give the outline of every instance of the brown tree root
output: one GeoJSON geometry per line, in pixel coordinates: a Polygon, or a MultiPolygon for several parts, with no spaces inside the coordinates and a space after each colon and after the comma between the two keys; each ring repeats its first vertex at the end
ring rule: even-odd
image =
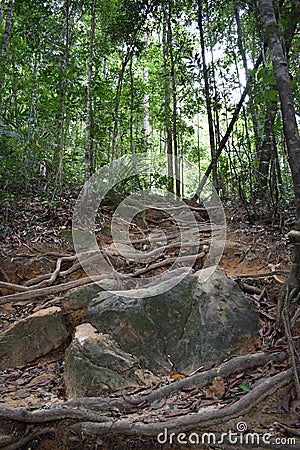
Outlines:
{"type": "MultiPolygon", "coordinates": [[[[48,434],[56,434],[57,432],[56,428],[54,427],[45,427],[47,428],[43,428],[40,430],[35,430],[31,432],[26,433],[26,435],[21,439],[17,441],[13,439],[11,439],[9,443],[5,443],[7,444],[0,447],[2,450],[17,450],[21,448],[35,439],[45,435],[48,434]]],[[[1,446],[1,441],[0,444],[1,446]]]]}
{"type": "Polygon", "coordinates": [[[39,289],[30,289],[20,293],[12,294],[0,297],[0,305],[6,303],[24,300],[28,300],[32,301],[36,298],[50,295],[65,291],[80,286],[93,283],[107,278],[107,274],[101,276],[93,277],[93,279],[87,277],[76,280],[62,284],[53,286],[46,287],[39,289]]]}
{"type": "MultiPolygon", "coordinates": [[[[202,387],[208,384],[217,376],[224,377],[257,366],[272,362],[282,362],[287,356],[283,353],[259,353],[236,357],[222,364],[218,367],[191,376],[162,387],[146,395],[142,395],[138,398],[143,402],[143,407],[138,414],[131,413],[132,405],[128,402],[126,397],[94,398],[85,398],[73,400],[55,406],[48,410],[29,411],[25,408],[14,408],[0,407],[0,421],[11,422],[12,427],[19,425],[27,425],[27,431],[21,436],[21,431],[16,432],[13,441],[3,443],[3,450],[14,450],[46,434],[55,435],[57,439],[61,439],[66,443],[62,448],[71,448],[72,442],[79,442],[83,445],[86,440],[97,439],[102,436],[107,435],[134,437],[154,438],[163,431],[167,430],[167,433],[185,433],[208,429],[212,430],[220,424],[225,429],[230,429],[230,421],[240,419],[252,409],[260,404],[279,389],[285,387],[293,381],[293,369],[289,369],[272,377],[262,381],[235,403],[228,406],[222,406],[218,409],[202,408],[197,412],[192,412],[186,415],[169,418],[161,416],[158,409],[153,420],[152,402],[184,388],[193,386],[202,387]]],[[[254,446],[250,448],[260,448],[254,446]]]]}
{"type": "Polygon", "coordinates": [[[249,274],[234,274],[233,277],[234,279],[239,278],[263,278],[272,277],[275,275],[288,275],[290,271],[282,269],[278,269],[272,271],[259,273],[249,274]]]}
{"type": "Polygon", "coordinates": [[[204,408],[197,413],[191,413],[187,415],[179,417],[157,421],[150,423],[145,423],[147,419],[146,415],[141,416],[141,421],[137,421],[137,418],[115,419],[100,423],[90,421],[77,423],[70,426],[70,430],[78,432],[82,435],[97,435],[111,432],[120,434],[133,435],[156,436],[166,428],[170,434],[170,432],[178,433],[208,428],[212,429],[216,426],[240,418],[250,411],[252,408],[256,407],[279,389],[291,383],[293,379],[293,370],[289,369],[263,381],[255,387],[247,394],[238,401],[228,406],[215,410],[204,408]]]}
{"type": "MultiPolygon", "coordinates": [[[[68,418],[72,419],[108,421],[112,419],[99,414],[100,411],[106,412],[113,408],[118,408],[122,413],[128,410],[133,406],[122,396],[117,397],[95,397],[74,399],[58,405],[48,410],[29,411],[25,408],[16,408],[0,407],[0,419],[6,419],[28,423],[44,423],[68,418]]],[[[278,363],[283,362],[286,358],[285,352],[271,353],[265,353],[259,352],[254,354],[249,354],[233,358],[217,367],[193,375],[157,389],[146,395],[140,395],[137,402],[136,396],[133,403],[145,403],[150,404],[154,401],[159,400],[166,397],[170,394],[182,389],[196,386],[200,388],[205,386],[212,382],[215,377],[226,377],[235,373],[239,372],[269,363],[278,363]]]]}

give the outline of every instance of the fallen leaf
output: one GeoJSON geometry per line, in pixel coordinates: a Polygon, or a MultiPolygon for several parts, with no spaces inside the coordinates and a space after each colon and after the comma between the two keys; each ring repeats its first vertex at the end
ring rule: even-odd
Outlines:
{"type": "Polygon", "coordinates": [[[183,373],[176,373],[171,375],[170,374],[170,378],[175,380],[187,378],[186,377],[183,373]]]}
{"type": "Polygon", "coordinates": [[[239,388],[243,390],[244,391],[248,392],[252,389],[245,383],[240,383],[239,386],[239,388]]]}
{"type": "Polygon", "coordinates": [[[213,380],[212,384],[211,389],[215,395],[219,398],[222,398],[224,395],[226,390],[224,381],[222,377],[215,377],[213,380]]]}

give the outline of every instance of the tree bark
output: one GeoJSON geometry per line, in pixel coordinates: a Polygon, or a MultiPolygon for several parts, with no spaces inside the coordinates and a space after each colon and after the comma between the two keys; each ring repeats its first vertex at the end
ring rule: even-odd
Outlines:
{"type": "MultiPolygon", "coordinates": [[[[7,48],[9,41],[11,33],[13,12],[14,0],[10,0],[7,7],[5,26],[4,32],[1,44],[0,68],[0,110],[2,106],[2,91],[4,83],[5,78],[4,71],[6,63],[7,48]]],[[[1,4],[1,21],[0,26],[3,20],[3,14],[5,1],[3,0],[1,4]]]]}
{"type": "MultiPolygon", "coordinates": [[[[294,246],[294,255],[293,264],[288,278],[283,288],[278,302],[277,317],[277,322],[279,326],[283,322],[287,338],[290,334],[289,325],[289,321],[294,314],[297,305],[296,301],[300,288],[300,187],[300,138],[296,120],[295,110],[288,68],[288,62],[283,50],[279,34],[279,29],[274,10],[272,0],[260,0],[260,7],[262,16],[271,59],[279,93],[284,133],[288,152],[288,156],[292,177],[295,196],[296,218],[296,230],[289,232],[289,237],[294,246]]],[[[297,374],[295,379],[299,381],[297,374]]]]}
{"type": "Polygon", "coordinates": [[[168,18],[169,12],[165,8],[164,12],[163,31],[162,39],[163,47],[163,64],[164,68],[165,88],[165,99],[164,106],[166,142],[167,159],[168,169],[168,184],[167,188],[169,192],[174,192],[174,183],[173,176],[174,178],[173,165],[173,141],[172,137],[171,116],[171,95],[169,61],[169,53],[168,30],[168,24],[169,20],[168,18]]]}
{"type": "Polygon", "coordinates": [[[3,0],[1,1],[0,10],[0,27],[2,26],[3,14],[5,4],[5,0],[3,0]]]}
{"type": "Polygon", "coordinates": [[[93,148],[91,140],[92,116],[92,91],[91,87],[92,79],[93,59],[94,49],[95,25],[96,6],[97,0],[93,0],[91,15],[90,39],[89,58],[88,71],[87,94],[87,101],[86,124],[86,132],[85,155],[85,178],[86,180],[91,176],[94,171],[94,159],[93,148]]]}
{"type": "Polygon", "coordinates": [[[119,71],[118,81],[116,93],[114,112],[114,126],[112,139],[111,156],[111,160],[115,159],[116,151],[116,145],[118,136],[119,128],[119,113],[121,98],[122,89],[124,76],[127,65],[132,55],[133,50],[128,49],[126,54],[122,61],[120,70],[119,71]]]}
{"type": "MultiPolygon", "coordinates": [[[[7,46],[10,38],[12,23],[12,16],[13,12],[14,0],[10,0],[8,4],[5,27],[4,33],[2,41],[1,52],[2,52],[2,56],[6,54],[7,50],[7,46]]],[[[3,4],[2,7],[1,15],[2,17],[3,8],[3,4]]],[[[2,22],[2,18],[1,16],[1,20],[2,22]]]]}
{"type": "Polygon", "coordinates": [[[293,182],[295,197],[297,229],[300,229],[300,138],[297,125],[292,91],[288,69],[288,65],[286,57],[284,53],[279,34],[279,29],[274,10],[272,0],[260,0],[260,7],[265,29],[267,43],[270,50],[270,55],[273,67],[280,99],[284,133],[287,145],[289,160],[293,182]]]}
{"type": "Polygon", "coordinates": [[[175,69],[175,65],[173,51],[173,38],[171,18],[172,13],[171,10],[171,2],[169,2],[168,27],[167,38],[169,50],[170,58],[170,74],[172,89],[172,118],[173,150],[174,159],[175,179],[175,190],[176,196],[180,197],[181,191],[180,173],[178,159],[178,149],[177,126],[177,93],[176,88],[175,69]]]}
{"type": "Polygon", "coordinates": [[[199,31],[200,35],[201,53],[202,57],[203,73],[205,89],[205,94],[207,114],[208,120],[211,157],[213,184],[216,190],[218,189],[217,172],[217,160],[215,144],[215,137],[213,121],[213,117],[211,104],[210,85],[209,87],[208,71],[206,62],[205,47],[204,35],[203,24],[203,19],[202,0],[198,0],[198,4],[197,17],[199,31]]]}
{"type": "Polygon", "coordinates": [[[61,80],[58,87],[58,93],[60,105],[60,110],[57,119],[57,139],[54,157],[54,168],[56,171],[57,188],[61,191],[62,186],[63,166],[63,159],[65,147],[66,135],[66,106],[68,83],[68,79],[66,75],[68,69],[70,52],[74,31],[74,24],[76,12],[77,1],[71,4],[71,0],[66,0],[65,7],[65,20],[63,33],[64,49],[64,53],[60,59],[60,65],[59,69],[61,76],[61,80]]]}

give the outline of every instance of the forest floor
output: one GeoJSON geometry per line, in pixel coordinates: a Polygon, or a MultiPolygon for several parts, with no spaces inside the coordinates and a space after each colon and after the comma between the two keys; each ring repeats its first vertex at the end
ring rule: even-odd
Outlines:
{"type": "MultiPolygon", "coordinates": [[[[261,223],[251,224],[243,212],[226,210],[227,228],[226,246],[220,264],[241,286],[248,293],[252,285],[255,289],[253,294],[248,294],[259,310],[261,321],[260,336],[254,348],[243,349],[243,353],[263,350],[267,352],[287,350],[287,344],[276,328],[276,310],[279,293],[286,276],[283,272],[291,267],[292,249],[287,236],[288,228],[280,229],[275,225],[261,223]]],[[[0,281],[23,285],[30,280],[45,273],[45,259],[50,269],[54,270],[57,259],[64,255],[72,255],[74,252],[71,240],[72,206],[72,199],[60,205],[42,204],[38,199],[28,204],[24,202],[6,209],[6,224],[0,244],[0,281]]],[[[0,406],[17,408],[24,407],[31,411],[50,408],[57,404],[67,400],[63,378],[63,364],[66,345],[32,363],[27,365],[0,371],[0,406]]],[[[299,416],[295,389],[289,385],[289,390],[280,390],[265,402],[263,410],[257,409],[251,417],[251,430],[270,430],[271,423],[278,436],[286,437],[290,436],[299,416]]],[[[50,305],[60,305],[60,294],[39,298],[33,301],[23,300],[0,304],[0,330],[5,330],[14,322],[50,305]]],[[[246,394],[255,381],[281,372],[289,365],[286,361],[275,364],[267,364],[256,370],[247,370],[226,379],[227,403],[229,397],[237,399],[246,394]]],[[[108,208],[103,208],[100,219],[102,227],[99,239],[109,245],[111,241],[110,235],[105,231],[110,224],[112,211],[108,208]]],[[[220,400],[208,388],[202,394],[202,402],[208,406],[219,404],[220,400]]],[[[57,448],[51,439],[44,438],[41,442],[38,438],[30,448],[43,449],[57,448]]],[[[80,269],[72,274],[65,281],[77,280],[85,275],[80,269]]],[[[187,403],[181,403],[182,415],[189,413],[187,403]]],[[[7,288],[1,288],[0,292],[3,296],[12,293],[7,288]]],[[[298,448],[298,446],[279,445],[276,448],[298,448]]],[[[130,448],[120,442],[116,449],[130,448]]],[[[139,447],[131,444],[131,448],[147,448],[145,443],[139,447]]],[[[295,339],[295,346],[299,347],[300,337],[295,339]]],[[[149,448],[168,448],[156,446],[152,443],[149,448]]],[[[103,448],[113,448],[107,444],[103,448]]],[[[196,400],[199,393],[194,393],[196,400]]],[[[71,266],[66,264],[65,269],[71,266]]]]}

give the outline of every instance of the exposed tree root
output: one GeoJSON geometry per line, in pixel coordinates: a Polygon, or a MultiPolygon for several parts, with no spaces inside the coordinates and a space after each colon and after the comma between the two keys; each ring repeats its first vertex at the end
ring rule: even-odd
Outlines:
{"type": "MultiPolygon", "coordinates": [[[[125,396],[113,397],[104,397],[82,398],[71,400],[55,406],[48,410],[44,410],[29,411],[25,408],[16,408],[0,407],[0,419],[10,420],[25,423],[47,423],[65,419],[77,419],[98,422],[110,422],[111,418],[104,415],[113,408],[117,408],[119,411],[124,413],[132,408],[132,402],[129,400],[134,399],[134,404],[148,404],[166,397],[172,393],[179,391],[182,389],[194,387],[201,388],[209,384],[216,377],[226,377],[241,371],[263,365],[270,362],[275,363],[283,362],[286,358],[285,352],[271,353],[264,353],[260,352],[236,357],[223,363],[219,366],[193,375],[156,389],[148,394],[130,398],[125,396]]],[[[273,380],[281,382],[281,378],[276,379],[277,375],[261,383],[257,388],[262,385],[268,389],[273,386],[273,380]]],[[[288,371],[284,372],[286,380],[290,380],[291,368],[288,371]]],[[[259,392],[263,393],[262,387],[259,392]]],[[[246,397],[248,398],[251,392],[246,397]]]]}
{"type": "Polygon", "coordinates": [[[40,297],[56,294],[60,292],[66,291],[76,287],[84,285],[93,283],[107,278],[107,273],[102,276],[93,277],[93,281],[90,277],[87,277],[76,280],[55,286],[51,286],[39,289],[30,289],[20,293],[12,294],[0,297],[0,305],[6,303],[24,300],[30,300],[32,301],[37,298],[40,297]]]}
{"type": "MultiPolygon", "coordinates": [[[[10,439],[10,443],[5,443],[7,444],[0,447],[3,450],[16,450],[21,448],[35,439],[45,435],[48,434],[57,434],[57,429],[54,427],[43,427],[42,429],[38,429],[31,432],[27,431],[25,436],[21,439],[17,441],[13,440],[15,439],[10,439]]],[[[1,446],[1,441],[0,444],[1,446]]]]}
{"type": "MultiPolygon", "coordinates": [[[[292,368],[262,381],[238,401],[228,406],[221,406],[217,409],[202,407],[199,411],[176,417],[168,418],[159,415],[159,410],[154,421],[150,403],[156,396],[147,396],[150,409],[144,407],[138,415],[129,413],[131,406],[121,397],[116,399],[92,398],[73,400],[49,410],[28,411],[23,409],[0,408],[0,419],[10,420],[14,423],[22,423],[27,425],[27,432],[14,441],[1,447],[5,450],[11,450],[19,448],[34,439],[45,434],[59,434],[65,443],[69,442],[69,446],[63,448],[71,448],[72,443],[80,442],[82,446],[87,439],[93,439],[110,434],[130,437],[135,436],[148,438],[156,436],[166,430],[168,434],[173,433],[193,433],[208,429],[213,430],[220,426],[227,431],[232,428],[232,420],[236,421],[246,415],[254,408],[259,406],[268,396],[272,396],[276,391],[290,384],[293,379],[293,369],[292,368]],[[124,414],[116,418],[111,409],[113,401],[116,411],[116,404],[124,406],[119,412],[124,414]],[[94,409],[102,410],[102,413],[93,411],[94,409]],[[42,424],[47,424],[46,428],[42,424]]],[[[199,386],[199,376],[203,377],[202,383],[207,384],[211,378],[212,374],[227,374],[230,368],[235,371],[263,363],[271,360],[282,359],[283,355],[279,354],[257,354],[235,358],[223,364],[219,367],[191,377],[193,384],[199,386]],[[241,363],[243,368],[236,365],[241,363]]],[[[184,379],[172,384],[172,389],[181,390],[184,379]]],[[[266,448],[253,445],[249,447],[243,444],[243,448],[266,448]]],[[[168,395],[170,391],[161,389],[160,394],[168,395]]]]}
{"type": "MultiPolygon", "coordinates": [[[[123,419],[115,419],[99,423],[95,422],[81,422],[72,425],[71,429],[80,431],[82,433],[95,434],[111,432],[132,435],[136,435],[155,436],[165,428],[170,432],[180,432],[206,428],[208,427],[212,428],[215,426],[243,416],[260,403],[268,396],[272,395],[275,391],[289,384],[293,379],[293,370],[289,369],[263,381],[238,401],[228,406],[223,407],[214,410],[206,408],[201,409],[198,413],[193,413],[183,416],[152,423],[144,423],[141,421],[137,422],[135,416],[133,420],[129,418],[123,419]]],[[[144,416],[141,420],[145,420],[144,416]]]]}
{"type": "Polygon", "coordinates": [[[236,274],[234,275],[234,279],[239,278],[265,278],[270,277],[276,275],[288,275],[290,271],[282,269],[272,271],[259,273],[251,274],[236,274]]]}

